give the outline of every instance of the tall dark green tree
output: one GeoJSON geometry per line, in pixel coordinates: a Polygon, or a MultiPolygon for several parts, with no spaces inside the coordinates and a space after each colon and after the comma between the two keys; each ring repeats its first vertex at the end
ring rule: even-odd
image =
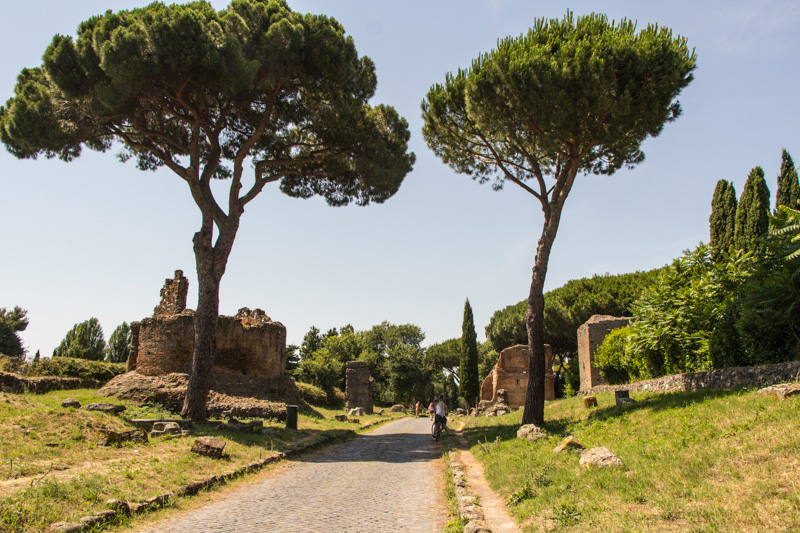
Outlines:
{"type": "Polygon", "coordinates": [[[359,58],[353,41],[337,21],[327,16],[293,13],[285,0],[236,0],[219,12],[206,1],[167,5],[157,2],[142,8],[95,16],[80,24],[77,39],[57,34],[44,54],[42,66],[21,71],[13,96],[0,112],[0,140],[18,158],[57,157],[69,162],[80,155],[82,147],[105,151],[119,144],[121,160],[133,159],[141,170],[169,169],[184,181],[201,215],[200,227],[193,239],[199,291],[195,322],[195,340],[192,367],[182,415],[195,420],[204,419],[214,357],[220,285],[245,207],[269,184],[276,184],[287,195],[303,199],[319,194],[331,205],[382,203],[392,197],[413,165],[414,155],[407,152],[409,133],[406,121],[390,106],[369,106],[377,84],[374,63],[367,57],[359,58]],[[229,181],[226,195],[211,185],[215,179],[229,181]]]}
{"type": "Polygon", "coordinates": [[[786,149],[783,149],[780,173],[777,180],[776,203],[776,216],[779,211],[777,208],[782,205],[794,209],[798,207],[798,201],[800,201],[800,182],[798,178],[797,170],[790,155],[786,149]]]}
{"type": "Polygon", "coordinates": [[[0,308],[0,354],[15,357],[25,358],[25,352],[19,333],[25,330],[29,323],[27,316],[27,311],[17,306],[13,310],[9,311],[5,308],[0,308]]]}
{"type": "Polygon", "coordinates": [[[709,219],[710,229],[710,239],[709,246],[713,260],[718,261],[734,244],[736,211],[737,207],[736,193],[733,184],[726,180],[719,180],[714,191],[711,214],[709,219]]]}
{"type": "Polygon", "coordinates": [[[647,137],[659,135],[665,124],[678,118],[681,108],[675,97],[691,82],[697,58],[684,39],[667,28],[651,25],[637,32],[636,23],[625,19],[616,24],[603,15],[591,14],[576,18],[569,12],[562,20],[537,19],[526,35],[499,40],[497,48],[476,58],[470,68],[446,75],[444,83],[432,86],[422,104],[424,122],[423,135],[429,147],[450,167],[482,183],[492,180],[497,190],[508,180],[536,199],[544,216],[527,303],[526,324],[531,355],[528,390],[522,423],[543,423],[545,365],[543,319],[544,303],[543,290],[549,259],[565,202],[579,173],[611,174],[624,167],[631,168],[645,159],[640,146],[647,137]]]}
{"type": "Polygon", "coordinates": [[[53,357],[68,357],[98,361],[102,361],[105,356],[105,351],[106,345],[102,328],[97,318],[92,317],[88,320],[74,325],[53,353],[53,357]]]}
{"type": "Polygon", "coordinates": [[[734,244],[736,249],[748,252],[763,252],[765,248],[764,236],[769,229],[770,203],[770,193],[764,178],[764,170],[758,165],[750,173],[746,182],[736,210],[734,244]]]}
{"type": "Polygon", "coordinates": [[[465,302],[462,326],[461,349],[461,354],[459,368],[459,388],[461,396],[466,400],[468,406],[472,407],[476,406],[480,397],[480,383],[478,373],[479,358],[478,354],[477,339],[472,309],[468,299],[465,302]]]}
{"type": "Polygon", "coordinates": [[[114,330],[109,338],[106,350],[106,360],[110,362],[123,363],[127,361],[130,354],[132,337],[131,329],[127,322],[123,322],[114,330]]]}

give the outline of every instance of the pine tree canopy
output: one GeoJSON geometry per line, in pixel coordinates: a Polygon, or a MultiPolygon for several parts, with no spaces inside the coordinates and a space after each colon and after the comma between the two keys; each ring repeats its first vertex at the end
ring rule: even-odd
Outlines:
{"type": "Polygon", "coordinates": [[[166,166],[191,183],[193,194],[207,194],[193,184],[213,178],[234,178],[237,196],[244,158],[253,157],[257,181],[232,209],[239,209],[269,182],[281,180],[281,190],[288,195],[305,198],[317,194],[332,204],[382,202],[394,194],[414,161],[413,154],[405,154],[409,136],[407,124],[390,106],[368,106],[377,84],[374,65],[368,57],[359,58],[353,42],[338,22],[327,17],[292,13],[285,1],[236,0],[219,13],[207,2],[194,2],[184,5],[153,3],[146,7],[92,17],[79,25],[77,39],[57,34],[44,54],[42,66],[21,71],[14,95],[0,112],[0,139],[17,158],[58,157],[68,161],[78,156],[83,146],[104,152],[116,141],[122,142],[121,160],[133,158],[142,171],[166,166]]]}

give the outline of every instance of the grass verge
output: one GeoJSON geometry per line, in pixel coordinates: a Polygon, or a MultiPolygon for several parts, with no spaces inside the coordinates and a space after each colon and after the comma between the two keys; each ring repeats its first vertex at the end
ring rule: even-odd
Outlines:
{"type": "Polygon", "coordinates": [[[506,499],[510,512],[525,531],[603,531],[616,532],[643,531],[800,531],[800,397],[779,401],[768,398],[751,389],[734,391],[704,391],[663,394],[634,393],[637,404],[616,408],[612,394],[597,395],[599,408],[584,410],[580,397],[548,403],[545,412],[547,438],[532,442],[516,439],[515,433],[521,422],[521,411],[494,418],[469,418],[463,433],[468,440],[473,454],[483,463],[489,485],[506,499]],[[586,470],[579,466],[579,453],[553,454],[553,448],[567,435],[573,435],[588,448],[604,446],[619,456],[626,465],[622,469],[586,470]]]}
{"type": "Polygon", "coordinates": [[[107,509],[106,500],[114,499],[140,503],[154,496],[176,490],[179,486],[224,473],[268,456],[325,440],[346,438],[362,425],[379,420],[388,420],[403,414],[371,415],[359,417],[361,425],[335,421],[332,416],[343,411],[305,405],[300,412],[297,431],[285,429],[285,424],[273,419],[263,420],[264,428],[272,431],[267,435],[220,430],[209,424],[195,424],[193,437],[174,438],[157,437],[144,444],[103,447],[96,444],[96,432],[101,428],[119,431],[134,429],[127,420],[139,418],[177,418],[159,407],[143,407],[117,400],[111,401],[128,407],[122,416],[71,408],[61,408],[61,401],[69,397],[76,399],[83,405],[110,400],[99,396],[92,390],[70,390],[37,395],[0,393],[0,487],[0,531],[17,532],[45,531],[52,522],[77,521],[83,516],[107,509]],[[223,460],[214,460],[189,452],[196,436],[217,436],[227,441],[223,460]]]}

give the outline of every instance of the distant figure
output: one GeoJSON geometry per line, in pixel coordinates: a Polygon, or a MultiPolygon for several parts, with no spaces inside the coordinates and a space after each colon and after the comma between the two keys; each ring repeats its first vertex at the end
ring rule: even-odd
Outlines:
{"type": "Polygon", "coordinates": [[[415,418],[419,418],[420,404],[419,400],[418,400],[415,405],[415,418]]]}
{"type": "Polygon", "coordinates": [[[443,399],[443,394],[440,394],[438,401],[435,406],[435,420],[442,424],[443,428],[449,436],[449,429],[447,426],[447,419],[448,409],[443,399]]]}
{"type": "Polygon", "coordinates": [[[434,405],[435,403],[435,399],[432,399],[430,403],[429,408],[430,417],[432,421],[435,419],[435,409],[434,405]]]}

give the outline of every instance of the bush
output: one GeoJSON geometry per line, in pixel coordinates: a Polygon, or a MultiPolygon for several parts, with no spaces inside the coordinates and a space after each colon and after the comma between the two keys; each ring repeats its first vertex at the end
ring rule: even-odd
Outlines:
{"type": "Polygon", "coordinates": [[[606,383],[613,384],[629,383],[632,375],[639,377],[640,372],[635,367],[630,351],[629,346],[631,331],[629,325],[614,330],[609,333],[595,352],[594,363],[606,383]]]}
{"type": "Polygon", "coordinates": [[[296,385],[298,389],[300,399],[310,405],[320,406],[327,405],[327,398],[325,392],[320,388],[308,383],[296,382],[296,385]]]}
{"type": "Polygon", "coordinates": [[[299,391],[300,399],[310,405],[318,406],[339,407],[345,405],[345,394],[339,388],[333,388],[330,394],[318,387],[309,383],[295,382],[299,391]]]}
{"type": "Polygon", "coordinates": [[[27,363],[17,358],[0,356],[0,371],[11,372],[22,376],[33,377],[51,376],[56,377],[69,377],[107,381],[118,375],[125,373],[127,365],[120,363],[110,363],[65,357],[58,357],[50,359],[42,359],[31,363],[27,363]]]}

